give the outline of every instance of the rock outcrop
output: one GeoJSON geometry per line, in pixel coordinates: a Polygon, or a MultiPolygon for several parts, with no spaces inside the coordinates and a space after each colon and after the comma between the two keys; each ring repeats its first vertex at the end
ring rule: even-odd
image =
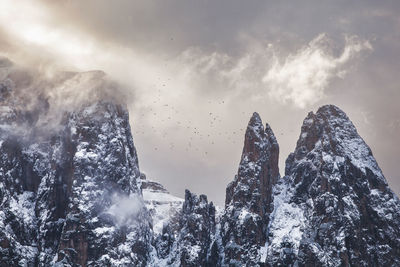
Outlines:
{"type": "Polygon", "coordinates": [[[68,128],[63,132],[70,134],[66,139],[70,144],[69,156],[65,161],[67,167],[60,172],[70,174],[61,178],[62,186],[66,193],[62,202],[67,203],[65,216],[58,253],[58,261],[70,263],[77,263],[84,266],[88,263],[101,266],[124,264],[145,265],[151,238],[149,217],[144,206],[138,183],[140,176],[136,151],[132,140],[127,112],[123,107],[109,103],[98,102],[69,117],[68,128]],[[125,202],[131,203],[127,207],[125,202]]]}
{"type": "Polygon", "coordinates": [[[277,141],[268,123],[264,128],[261,119],[257,113],[254,113],[247,127],[242,155],[239,167],[238,173],[235,177],[234,181],[229,184],[226,190],[226,196],[225,211],[221,221],[222,237],[223,245],[225,253],[224,264],[233,264],[240,265],[245,264],[256,265],[260,260],[260,248],[264,246],[267,239],[267,229],[270,214],[273,209],[272,204],[272,191],[273,187],[280,177],[278,168],[279,148],[277,141]]]}
{"type": "Polygon", "coordinates": [[[185,199],[181,210],[178,216],[175,220],[170,220],[168,224],[164,225],[162,235],[156,240],[157,256],[150,265],[155,266],[209,266],[218,266],[220,259],[220,254],[218,250],[218,246],[215,239],[216,229],[216,224],[215,217],[216,211],[212,202],[208,203],[206,195],[197,196],[186,189],[185,194],[185,199]]]}
{"type": "Polygon", "coordinates": [[[177,221],[182,210],[184,199],[171,195],[160,183],[147,179],[145,174],[141,174],[140,184],[145,205],[151,216],[153,224],[153,230],[155,237],[156,237],[162,233],[164,226],[177,221]]]}

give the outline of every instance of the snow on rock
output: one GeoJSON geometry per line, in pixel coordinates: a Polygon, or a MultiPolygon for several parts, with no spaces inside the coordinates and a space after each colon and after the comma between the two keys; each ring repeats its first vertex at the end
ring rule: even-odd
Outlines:
{"type": "MultiPolygon", "coordinates": [[[[51,127],[44,135],[38,125],[39,117],[47,111],[45,100],[32,101],[33,110],[24,110],[20,97],[13,90],[12,83],[0,82],[1,106],[8,106],[0,114],[0,122],[10,128],[0,128],[0,211],[0,266],[48,266],[54,264],[66,266],[103,265],[123,266],[128,264],[143,265],[147,262],[151,243],[151,220],[144,205],[130,206],[133,200],[143,201],[138,183],[140,176],[137,157],[130,130],[128,113],[125,107],[111,100],[92,101],[64,114],[62,122],[56,127],[51,127]]],[[[93,79],[102,79],[98,74],[80,74],[86,85],[93,79]]],[[[80,81],[76,80],[69,85],[74,86],[80,81]]]]}
{"type": "Polygon", "coordinates": [[[274,210],[269,228],[268,254],[267,263],[274,265],[302,265],[315,264],[323,266],[342,266],[359,264],[363,266],[376,266],[399,265],[400,233],[400,200],[390,189],[369,148],[358,134],[354,126],[344,112],[331,104],[320,108],[315,114],[311,112],[304,121],[299,139],[295,151],[286,160],[286,175],[274,190],[274,210]]]}
{"type": "Polygon", "coordinates": [[[69,203],[63,228],[58,254],[58,261],[65,263],[75,263],[82,264],[89,260],[94,264],[104,265],[111,264],[125,264],[129,262],[135,264],[142,264],[147,261],[148,254],[147,252],[150,245],[150,219],[144,206],[138,183],[140,176],[137,157],[131,136],[127,111],[121,106],[105,102],[98,102],[86,108],[81,112],[72,113],[69,118],[67,133],[70,140],[70,159],[66,174],[71,176],[73,182],[66,194],[69,203]],[[74,128],[73,134],[69,129],[74,128]],[[136,251],[131,251],[134,246],[136,251]],[[98,229],[109,229],[104,231],[98,229]]]}
{"type": "Polygon", "coordinates": [[[160,234],[156,233],[155,245],[149,266],[219,266],[221,253],[219,245],[221,244],[219,235],[216,231],[216,210],[212,202],[208,203],[206,195],[197,196],[186,189],[185,194],[185,199],[178,212],[169,218],[164,225],[160,234]]]}
{"type": "Polygon", "coordinates": [[[271,222],[268,226],[269,239],[265,250],[266,252],[265,257],[271,258],[276,251],[280,249],[282,244],[289,243],[293,246],[290,247],[294,254],[297,255],[305,226],[306,218],[305,219],[304,209],[300,206],[296,205],[290,201],[293,195],[293,191],[289,185],[287,180],[283,179],[274,187],[274,199],[273,204],[275,208],[270,217],[271,222]]]}
{"type": "Polygon", "coordinates": [[[279,178],[278,162],[279,152],[279,147],[275,137],[268,123],[264,129],[261,119],[257,113],[254,113],[249,122],[246,132],[241,161],[239,167],[238,173],[235,177],[234,181],[229,184],[226,190],[226,202],[225,211],[221,221],[222,236],[224,251],[224,264],[239,265],[247,264],[256,265],[260,260],[260,250],[266,241],[267,237],[267,227],[269,220],[269,215],[272,210],[272,188],[279,178]]]}
{"type": "Polygon", "coordinates": [[[148,211],[149,211],[152,218],[153,224],[153,231],[155,235],[161,235],[163,229],[169,222],[169,221],[175,217],[181,212],[184,199],[179,198],[169,194],[167,190],[160,184],[156,182],[147,179],[143,173],[141,176],[141,186],[144,202],[148,211]]]}

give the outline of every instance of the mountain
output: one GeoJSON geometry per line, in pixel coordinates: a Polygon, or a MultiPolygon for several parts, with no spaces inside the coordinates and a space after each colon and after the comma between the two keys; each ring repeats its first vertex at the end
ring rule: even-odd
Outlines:
{"type": "Polygon", "coordinates": [[[281,178],[278,167],[279,146],[270,125],[263,124],[259,115],[254,113],[247,126],[242,154],[237,174],[227,187],[225,207],[217,207],[203,195],[198,195],[186,190],[184,199],[173,196],[160,184],[147,178],[140,170],[129,122],[128,112],[123,102],[104,90],[115,89],[102,72],[64,73],[50,81],[36,81],[35,76],[25,71],[15,70],[11,62],[0,59],[1,80],[0,85],[0,266],[400,266],[400,200],[390,189],[371,151],[344,112],[332,105],[323,106],[315,113],[311,112],[304,121],[296,148],[286,161],[285,175],[281,178]],[[77,99],[71,92],[77,87],[90,91],[77,99]],[[50,92],[42,88],[54,88],[50,92]]]}
{"type": "MultiPolygon", "coordinates": [[[[8,78],[1,85],[1,94],[0,161],[0,201],[1,205],[0,218],[0,252],[1,266],[46,266],[53,265],[72,266],[143,265],[147,262],[152,234],[150,215],[145,207],[139,185],[140,174],[136,152],[133,142],[126,108],[110,101],[96,101],[90,104],[83,104],[78,110],[64,113],[59,125],[49,128],[46,137],[38,133],[42,128],[39,122],[49,108],[48,99],[40,98],[33,106],[21,105],[22,100],[18,93],[18,85],[8,78]]],[[[93,73],[73,75],[69,80],[85,78],[91,79],[93,73]]]]}
{"type": "Polygon", "coordinates": [[[267,262],[273,265],[279,264],[288,265],[292,264],[326,266],[400,266],[400,200],[390,189],[370,149],[358,134],[356,129],[345,113],[335,106],[328,105],[320,108],[315,114],[311,112],[304,121],[295,151],[289,155],[286,164],[285,176],[274,189],[274,210],[269,227],[269,233],[267,262]]]}

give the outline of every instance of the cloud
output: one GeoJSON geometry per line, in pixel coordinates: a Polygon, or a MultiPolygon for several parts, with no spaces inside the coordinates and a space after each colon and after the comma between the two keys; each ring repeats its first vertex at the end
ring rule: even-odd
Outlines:
{"type": "Polygon", "coordinates": [[[16,2],[6,0],[0,2],[0,32],[7,37],[8,45],[2,52],[16,60],[27,65],[33,65],[37,68],[43,67],[48,68],[50,64],[55,65],[65,66],[65,63],[75,63],[74,60],[80,60],[80,58],[89,56],[91,53],[92,40],[89,38],[82,39],[82,35],[63,25],[58,24],[51,15],[46,7],[39,3],[34,3],[24,0],[16,2]]]}
{"type": "Polygon", "coordinates": [[[343,51],[339,56],[335,57],[331,51],[327,48],[329,40],[326,34],[320,34],[307,45],[295,53],[288,55],[282,63],[276,56],[272,65],[262,80],[269,92],[269,96],[283,103],[291,102],[298,107],[303,108],[310,104],[313,104],[322,99],[330,81],[335,77],[343,78],[346,73],[346,64],[363,50],[371,50],[372,46],[369,42],[360,40],[355,36],[347,37],[343,51]]]}
{"type": "Polygon", "coordinates": [[[193,89],[204,94],[208,94],[214,96],[218,95],[223,96],[225,100],[233,99],[244,92],[249,96],[257,94],[262,85],[262,78],[270,63],[270,59],[272,54],[270,47],[259,41],[248,39],[245,48],[239,53],[235,55],[217,51],[207,52],[198,47],[190,47],[178,56],[176,60],[177,64],[176,69],[185,70],[181,79],[190,84],[193,89]]]}
{"type": "Polygon", "coordinates": [[[339,53],[335,53],[334,49],[337,44],[325,34],[319,34],[306,45],[282,58],[281,46],[248,38],[244,38],[248,45],[239,56],[232,56],[228,54],[215,52],[209,53],[204,52],[197,48],[190,48],[183,52],[178,59],[180,69],[185,69],[185,79],[203,93],[212,92],[226,93],[227,98],[233,98],[244,94],[255,99],[262,99],[269,98],[279,104],[291,104],[299,108],[304,108],[316,103],[323,98],[328,87],[333,78],[344,78],[355,58],[359,56],[363,51],[372,50],[371,44],[367,41],[354,36],[345,37],[344,46],[339,53]]]}
{"type": "Polygon", "coordinates": [[[144,207],[143,198],[136,194],[132,194],[128,196],[116,194],[114,194],[112,198],[112,205],[107,209],[106,213],[111,214],[115,220],[120,226],[125,225],[130,225],[136,221],[145,208],[144,207]]]}
{"type": "MultiPolygon", "coordinates": [[[[222,96],[228,101],[245,95],[253,99],[264,99],[269,98],[279,103],[292,104],[297,107],[304,108],[317,102],[323,98],[331,80],[336,77],[343,78],[346,73],[348,63],[363,50],[372,49],[370,43],[354,36],[346,38],[344,50],[336,57],[327,44],[331,41],[325,34],[320,34],[307,45],[283,58],[279,57],[280,43],[268,44],[258,38],[238,36],[241,48],[238,53],[221,52],[205,50],[201,47],[188,47],[176,56],[163,54],[156,51],[146,52],[134,46],[127,47],[95,39],[92,35],[80,30],[73,29],[57,21],[49,9],[42,5],[34,5],[25,0],[16,5],[6,0],[0,6],[0,24],[16,45],[21,48],[9,53],[12,59],[19,60],[34,67],[45,68],[44,73],[56,67],[78,70],[101,69],[130,89],[123,93],[127,96],[132,96],[133,90],[139,106],[151,106],[157,96],[155,90],[163,90],[167,81],[170,88],[174,88],[174,92],[184,92],[189,97],[195,97],[199,94],[206,96],[222,96]],[[16,13],[18,23],[9,24],[13,17],[16,13]],[[22,13],[30,16],[21,16],[22,13]]],[[[183,102],[169,89],[163,96],[165,101],[183,102]]],[[[129,102],[133,103],[132,97],[129,102]]]]}
{"type": "Polygon", "coordinates": [[[21,114],[21,119],[13,119],[0,127],[7,134],[28,141],[46,139],[64,128],[63,122],[67,113],[73,112],[79,110],[84,106],[90,105],[97,100],[105,100],[117,103],[123,103],[126,98],[124,93],[125,89],[115,82],[102,71],[74,72],[44,72],[30,68],[22,67],[18,65],[6,58],[0,56],[0,88],[4,88],[0,95],[0,101],[2,106],[9,106],[13,108],[7,108],[2,110],[3,114],[21,114]]]}

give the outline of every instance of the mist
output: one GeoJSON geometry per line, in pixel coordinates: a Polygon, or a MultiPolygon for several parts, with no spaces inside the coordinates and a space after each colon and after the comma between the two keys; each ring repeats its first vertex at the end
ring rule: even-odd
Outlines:
{"type": "Polygon", "coordinates": [[[144,205],[143,200],[141,196],[136,194],[132,194],[128,196],[119,194],[114,194],[111,199],[112,200],[111,205],[105,212],[106,214],[110,214],[119,226],[128,226],[134,224],[139,219],[139,215],[144,211],[144,205]]]}

